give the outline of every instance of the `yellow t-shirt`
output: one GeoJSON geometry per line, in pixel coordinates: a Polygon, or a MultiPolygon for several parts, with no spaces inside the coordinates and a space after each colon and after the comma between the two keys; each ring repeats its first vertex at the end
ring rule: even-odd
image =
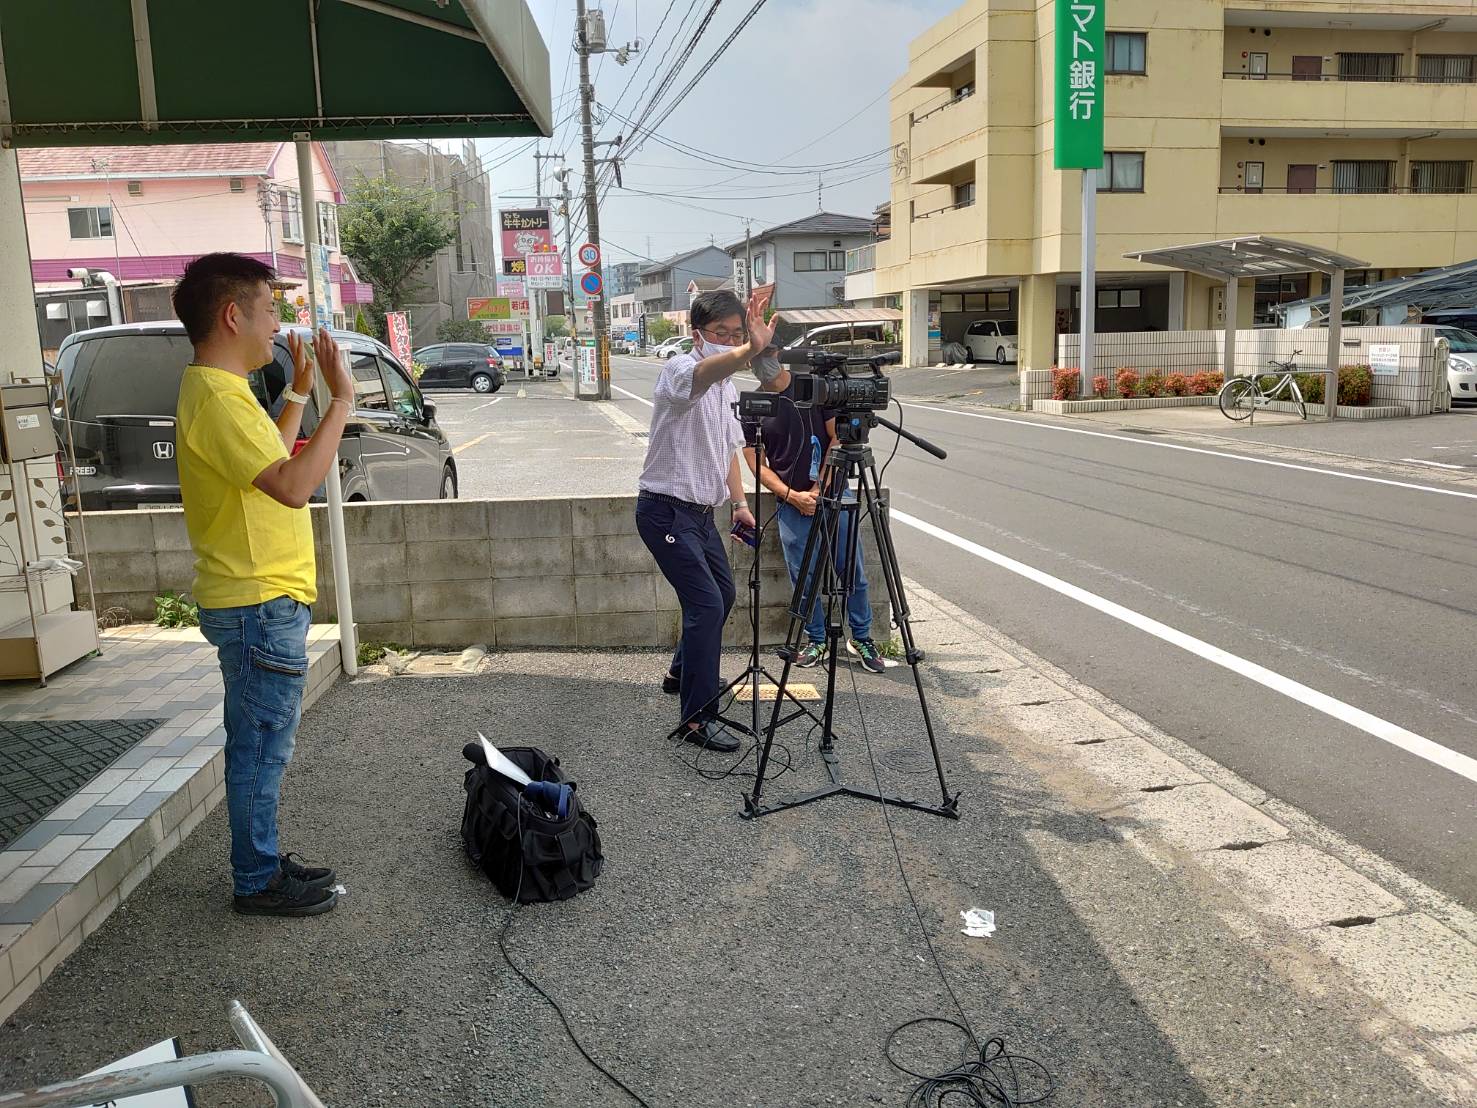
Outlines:
{"type": "Polygon", "coordinates": [[[252,606],[285,594],[309,605],[316,599],[316,573],[310,511],[287,507],[253,486],[252,481],[269,465],[289,456],[278,431],[242,376],[211,367],[192,365],[185,370],[178,399],[176,430],[177,460],[187,528],[196,557],[193,599],[204,608],[252,606]]]}

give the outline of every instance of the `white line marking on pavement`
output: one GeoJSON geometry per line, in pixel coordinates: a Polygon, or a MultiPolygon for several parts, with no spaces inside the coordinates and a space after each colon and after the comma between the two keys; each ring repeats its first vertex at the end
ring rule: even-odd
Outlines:
{"type": "Polygon", "coordinates": [[[917,518],[892,508],[890,518],[1043,586],[1322,713],[1472,781],[1477,783],[1477,760],[1453,750],[1289,678],[1063,580],[917,518]]]}
{"type": "Polygon", "coordinates": [[[470,409],[470,412],[475,412],[480,411],[497,403],[501,402],[504,398],[500,397],[470,409]]]}
{"type": "Polygon", "coordinates": [[[618,392],[625,396],[653,408],[655,407],[653,402],[612,384],[613,391],[618,392]]]}
{"type": "Polygon", "coordinates": [[[1103,438],[1130,445],[1168,449],[1257,464],[1462,498],[1477,500],[1477,493],[1430,486],[1340,471],[1177,444],[1151,441],[1114,434],[1060,426],[1028,420],[966,412],[935,405],[909,403],[905,406],[972,418],[1012,424],[1037,429],[1103,438]]]}
{"type": "Polygon", "coordinates": [[[1469,467],[1462,465],[1410,458],[1402,458],[1401,461],[1414,464],[1432,466],[1445,469],[1463,471],[1467,470],[1469,467]]]}
{"type": "Polygon", "coordinates": [[[453,449],[452,453],[457,454],[479,444],[492,436],[492,432],[487,432],[453,449]]]}

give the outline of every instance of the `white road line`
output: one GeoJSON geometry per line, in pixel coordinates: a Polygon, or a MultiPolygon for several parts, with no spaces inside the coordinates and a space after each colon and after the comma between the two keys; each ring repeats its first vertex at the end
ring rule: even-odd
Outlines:
{"type": "Polygon", "coordinates": [[[1472,781],[1477,783],[1477,760],[1259,665],[1210,644],[1082,588],[891,507],[890,518],[1056,592],[1269,689],[1472,781]]]}
{"type": "Polygon", "coordinates": [[[930,404],[909,403],[905,406],[971,418],[1012,424],[1029,428],[1103,438],[1130,445],[1175,450],[1346,479],[1469,499],[1477,500],[1477,493],[1430,486],[1292,463],[1170,443],[1159,442],[1079,428],[1072,428],[1026,420],[963,411],[930,404]]]}
{"type": "Polygon", "coordinates": [[[504,398],[500,397],[480,405],[471,409],[469,413],[480,411],[497,403],[501,402],[504,398]]]}
{"type": "Polygon", "coordinates": [[[654,408],[654,403],[651,401],[612,384],[612,390],[648,406],[654,408]]]}
{"type": "Polygon", "coordinates": [[[1410,458],[1402,458],[1401,461],[1414,464],[1432,466],[1450,470],[1465,471],[1470,467],[1462,465],[1410,458]]]}

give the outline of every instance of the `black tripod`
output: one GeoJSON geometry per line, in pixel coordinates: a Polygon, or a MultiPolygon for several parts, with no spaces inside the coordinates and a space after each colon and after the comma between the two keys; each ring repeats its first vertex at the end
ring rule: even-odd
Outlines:
{"type": "MultiPolygon", "coordinates": [[[[747,734],[757,741],[760,733],[761,677],[772,687],[780,687],[776,680],[762,664],[760,646],[760,595],[761,591],[763,530],[762,525],[756,535],[749,577],[750,609],[750,655],[746,668],[726,684],[702,709],[730,727],[747,734]],[[747,725],[722,714],[714,709],[728,696],[745,685],[750,686],[750,718],[747,725]]],[[[755,478],[755,503],[756,517],[761,506],[762,484],[759,478],[764,459],[764,441],[762,422],[754,422],[755,478]]],[[[775,698],[776,709],[788,698],[795,710],[781,719],[781,726],[805,714],[818,726],[822,722],[812,711],[792,695],[782,688],[775,698]]],[[[672,740],[680,737],[691,721],[684,719],[667,737],[672,740]]]]}
{"type": "Polygon", "coordinates": [[[816,507],[792,598],[789,634],[779,656],[785,661],[774,706],[764,737],[753,792],[745,797],[744,818],[755,818],[842,794],[958,819],[958,794],[950,796],[918,667],[925,655],[916,645],[883,495],[866,434],[875,423],[886,427],[940,458],[945,452],[871,412],[857,416],[839,415],[836,422],[839,444],[829,452],[816,507]],[[904,657],[912,672],[941,793],[941,802],[932,804],[845,783],[835,749],[833,724],[836,672],[842,632],[841,624],[856,577],[862,518],[870,519],[880,556],[881,569],[904,648],[904,657]],[[820,596],[827,598],[827,676],[820,750],[831,783],[787,800],[765,804],[761,800],[775,733],[784,722],[780,710],[808,616],[820,596]],[[855,498],[847,495],[854,478],[857,483],[855,498]]]}

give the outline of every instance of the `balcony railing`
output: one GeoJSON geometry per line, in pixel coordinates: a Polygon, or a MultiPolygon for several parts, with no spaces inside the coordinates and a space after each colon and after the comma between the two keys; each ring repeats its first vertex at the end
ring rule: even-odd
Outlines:
{"type": "Polygon", "coordinates": [[[845,273],[850,274],[874,270],[876,266],[876,243],[850,249],[846,253],[846,262],[845,273]]]}
{"type": "Polygon", "coordinates": [[[1218,191],[1222,194],[1265,194],[1378,195],[1414,194],[1427,195],[1459,195],[1477,192],[1473,187],[1435,189],[1431,188],[1389,187],[1384,188],[1368,187],[1349,187],[1343,188],[1328,186],[1289,188],[1291,187],[1267,187],[1221,186],[1218,191]]]}
{"type": "Polygon", "coordinates": [[[941,104],[920,115],[914,115],[912,122],[915,126],[931,116],[944,111],[968,99],[974,95],[974,87],[969,87],[952,96],[941,104]]]}
{"type": "Polygon", "coordinates": [[[1257,81],[1329,82],[1352,83],[1413,83],[1431,85],[1465,85],[1477,83],[1477,75],[1470,77],[1438,77],[1403,75],[1344,75],[1335,73],[1319,74],[1298,74],[1287,72],[1252,73],[1242,70],[1224,71],[1223,77],[1228,80],[1257,81]]]}
{"type": "Polygon", "coordinates": [[[936,209],[923,213],[919,213],[914,216],[914,222],[925,220],[935,216],[973,206],[975,201],[971,199],[936,209]]]}

